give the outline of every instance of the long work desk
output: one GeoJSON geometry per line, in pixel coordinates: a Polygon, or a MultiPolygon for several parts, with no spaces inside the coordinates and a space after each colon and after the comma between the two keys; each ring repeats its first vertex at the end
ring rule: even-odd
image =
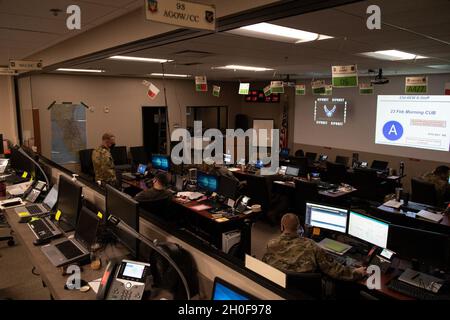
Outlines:
{"type": "MultiPolygon", "coordinates": [[[[40,246],[36,246],[32,243],[36,238],[26,223],[18,223],[19,219],[14,209],[8,209],[4,213],[9,225],[14,232],[14,237],[17,237],[20,243],[25,249],[31,262],[38,272],[43,282],[48,289],[53,299],[62,300],[96,300],[96,294],[92,289],[84,293],[78,290],[69,290],[64,287],[70,275],[63,275],[62,268],[58,268],[54,266],[41,250],[40,246]]],[[[109,245],[104,249],[96,254],[101,256],[102,266],[101,270],[92,270],[89,264],[82,266],[81,279],[87,282],[90,282],[101,278],[105,270],[108,260],[118,258],[124,258],[129,252],[121,245],[109,245]]]]}

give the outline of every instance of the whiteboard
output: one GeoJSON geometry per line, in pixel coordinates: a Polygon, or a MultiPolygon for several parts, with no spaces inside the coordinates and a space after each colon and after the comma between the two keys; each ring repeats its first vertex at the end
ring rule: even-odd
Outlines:
{"type": "Polygon", "coordinates": [[[253,128],[256,132],[256,137],[253,138],[254,142],[256,142],[256,146],[261,147],[271,147],[272,145],[272,140],[274,125],[274,120],[272,119],[257,119],[253,120],[253,128]],[[265,129],[267,133],[267,139],[264,141],[260,141],[259,136],[259,130],[261,129],[265,129]]]}

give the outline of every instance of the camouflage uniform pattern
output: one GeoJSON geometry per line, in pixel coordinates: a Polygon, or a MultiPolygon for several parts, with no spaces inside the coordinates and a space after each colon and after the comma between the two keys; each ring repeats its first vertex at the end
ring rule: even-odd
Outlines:
{"type": "Polygon", "coordinates": [[[272,266],[280,270],[304,273],[310,273],[321,272],[334,279],[351,281],[360,279],[362,277],[356,273],[353,268],[345,266],[339,263],[323,249],[318,246],[313,240],[295,235],[287,234],[283,234],[268,242],[267,251],[262,260],[272,266]]]}
{"type": "Polygon", "coordinates": [[[108,148],[104,147],[105,146],[100,146],[93,151],[92,155],[92,159],[95,175],[95,180],[104,182],[110,184],[116,184],[116,176],[114,162],[111,154],[108,148]]]}
{"type": "Polygon", "coordinates": [[[442,179],[442,178],[435,174],[431,172],[424,175],[423,175],[422,179],[427,182],[434,184],[437,194],[437,199],[439,204],[443,204],[446,200],[447,201],[446,197],[448,197],[450,193],[450,188],[447,180],[442,179]]]}

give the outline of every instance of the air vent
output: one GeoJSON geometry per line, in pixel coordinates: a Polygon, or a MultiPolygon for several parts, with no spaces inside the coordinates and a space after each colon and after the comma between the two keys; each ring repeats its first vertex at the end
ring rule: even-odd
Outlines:
{"type": "Polygon", "coordinates": [[[182,51],[176,52],[173,54],[179,57],[192,58],[203,58],[214,55],[213,53],[201,51],[191,50],[184,50],[182,51]]]}

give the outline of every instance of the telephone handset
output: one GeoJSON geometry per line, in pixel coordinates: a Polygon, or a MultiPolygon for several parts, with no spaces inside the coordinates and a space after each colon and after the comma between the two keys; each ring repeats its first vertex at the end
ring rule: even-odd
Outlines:
{"type": "Polygon", "coordinates": [[[235,209],[238,213],[242,213],[246,211],[247,210],[247,206],[250,199],[250,198],[246,196],[242,196],[238,198],[235,204],[235,209]]]}
{"type": "Polygon", "coordinates": [[[35,183],[31,184],[27,191],[24,193],[24,197],[26,201],[33,203],[36,202],[39,197],[44,190],[46,186],[46,183],[42,181],[38,181],[35,183]]]}
{"type": "Polygon", "coordinates": [[[147,278],[150,274],[150,264],[146,263],[128,260],[124,260],[120,261],[110,261],[108,264],[101,280],[99,289],[97,295],[97,300],[141,300],[145,290],[147,278]]]}

